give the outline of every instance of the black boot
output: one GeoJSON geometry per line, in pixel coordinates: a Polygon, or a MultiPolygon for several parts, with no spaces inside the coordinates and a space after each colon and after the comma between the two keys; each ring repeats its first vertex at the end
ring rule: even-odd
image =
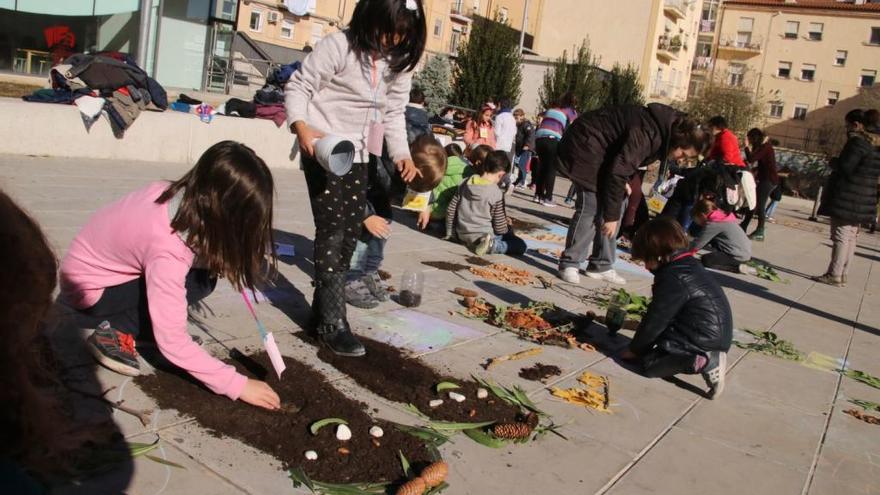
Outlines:
{"type": "Polygon", "coordinates": [[[345,279],[345,273],[318,273],[316,277],[316,287],[313,305],[313,316],[316,324],[314,332],[319,341],[337,355],[353,357],[358,357],[366,354],[365,348],[352,333],[346,318],[345,279]]]}

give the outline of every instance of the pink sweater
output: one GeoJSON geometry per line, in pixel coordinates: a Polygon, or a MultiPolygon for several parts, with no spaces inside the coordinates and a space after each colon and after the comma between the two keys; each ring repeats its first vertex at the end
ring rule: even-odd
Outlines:
{"type": "Polygon", "coordinates": [[[148,299],[148,309],[159,351],[173,364],[187,371],[213,391],[237,400],[248,379],[212,356],[193,341],[187,331],[187,309],[185,279],[194,262],[194,254],[170,225],[168,203],[156,205],[155,201],[168,186],[168,182],[154,182],[97,211],[74,239],[61,265],[61,296],[75,308],[86,309],[98,302],[105,288],[118,285],[145,276],[148,299]]]}

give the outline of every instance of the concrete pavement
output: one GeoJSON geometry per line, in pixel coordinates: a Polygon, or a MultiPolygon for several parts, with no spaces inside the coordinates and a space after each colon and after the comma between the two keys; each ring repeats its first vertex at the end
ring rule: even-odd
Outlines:
{"type": "MultiPolygon", "coordinates": [[[[581,296],[603,287],[585,278],[579,287],[560,285],[567,291],[517,287],[484,281],[468,273],[455,274],[424,267],[423,261],[463,262],[466,249],[416,232],[400,212],[387,248],[385,269],[397,279],[406,268],[426,272],[426,299],[417,311],[406,311],[391,301],[372,311],[351,310],[350,317],[359,332],[408,347],[432,365],[462,377],[475,373],[505,384],[519,384],[564,429],[568,442],[553,436],[516,448],[489,450],[463,438],[441,449],[451,468],[449,494],[605,494],[708,494],[880,494],[880,426],[865,424],[842,413],[854,398],[880,402],[880,391],[831,372],[734,348],[731,353],[727,392],[719,401],[707,401],[690,389],[704,386],[698,376],[684,377],[678,384],[642,378],[600,353],[547,347],[539,358],[498,365],[488,374],[480,366],[487,358],[532,347],[511,334],[449,313],[459,308],[451,287],[474,286],[495,302],[550,301],[581,314],[589,308],[565,292],[581,296]],[[551,397],[546,386],[572,386],[583,370],[611,377],[613,415],[590,412],[551,397]],[[564,373],[545,386],[518,378],[518,370],[537,361],[560,366],[564,373]]],[[[803,276],[823,273],[830,255],[827,226],[808,223],[810,204],[785,197],[777,213],[780,223],[769,227],[767,242],[754,244],[754,256],[778,266],[787,283],[774,283],[747,276],[717,274],[733,304],[736,328],[772,330],[811,356],[810,363],[845,359],[852,367],[880,376],[880,310],[878,306],[880,243],[877,236],[863,235],[846,289],[817,285],[803,276]]],[[[234,440],[213,436],[174,410],[160,410],[147,429],[134,418],[117,412],[113,417],[123,434],[134,442],[162,438],[161,455],[188,468],[182,471],[137,458],[127,484],[127,493],[294,493],[279,462],[234,440]]],[[[188,168],[184,165],[0,155],[0,186],[39,219],[59,257],[88,216],[100,206],[152,180],[178,177],[188,168]]],[[[280,240],[296,245],[297,255],[278,264],[285,281],[272,297],[276,305],[260,304],[257,310],[278,339],[282,352],[310,364],[325,373],[339,389],[379,410],[379,416],[406,423],[416,420],[397,405],[378,398],[318,359],[291,334],[300,329],[293,321],[308,311],[312,226],[304,181],[299,170],[275,169],[278,196],[275,217],[280,240]]],[[[220,356],[226,348],[256,348],[259,344],[251,318],[230,287],[221,283],[190,330],[220,356]]],[[[553,221],[572,214],[568,208],[545,209],[516,194],[509,204],[510,216],[546,224],[546,240],[563,229],[553,221]]],[[[84,366],[131,407],[152,408],[156,405],[126,379],[98,367],[84,366]]],[[[525,259],[494,257],[504,263],[552,276],[556,265],[544,255],[531,251],[525,259]]],[[[650,293],[650,279],[631,266],[620,266],[631,281],[627,289],[650,293]]],[[[90,365],[90,358],[81,353],[76,334],[61,336],[68,344],[68,358],[90,365]]],[[[564,194],[568,183],[556,186],[564,194]]],[[[617,346],[625,344],[626,331],[617,346]]]]}

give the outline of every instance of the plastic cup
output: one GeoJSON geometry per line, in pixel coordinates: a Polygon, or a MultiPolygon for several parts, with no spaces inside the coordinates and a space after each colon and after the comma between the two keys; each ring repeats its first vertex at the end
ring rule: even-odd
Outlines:
{"type": "Polygon", "coordinates": [[[315,141],[315,157],[318,162],[324,169],[333,174],[339,176],[343,176],[349,172],[353,166],[355,151],[354,144],[350,141],[337,136],[328,135],[315,141]]]}
{"type": "Polygon", "coordinates": [[[410,307],[417,307],[421,304],[424,285],[424,274],[421,272],[405,271],[401,281],[401,290],[399,296],[399,301],[403,306],[410,307]]]}

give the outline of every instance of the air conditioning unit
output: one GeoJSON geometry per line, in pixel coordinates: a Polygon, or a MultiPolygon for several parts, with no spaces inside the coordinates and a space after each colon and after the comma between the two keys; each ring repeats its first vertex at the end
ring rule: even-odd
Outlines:
{"type": "Polygon", "coordinates": [[[268,13],[268,22],[273,24],[278,22],[279,17],[279,13],[273,11],[268,13]]]}

